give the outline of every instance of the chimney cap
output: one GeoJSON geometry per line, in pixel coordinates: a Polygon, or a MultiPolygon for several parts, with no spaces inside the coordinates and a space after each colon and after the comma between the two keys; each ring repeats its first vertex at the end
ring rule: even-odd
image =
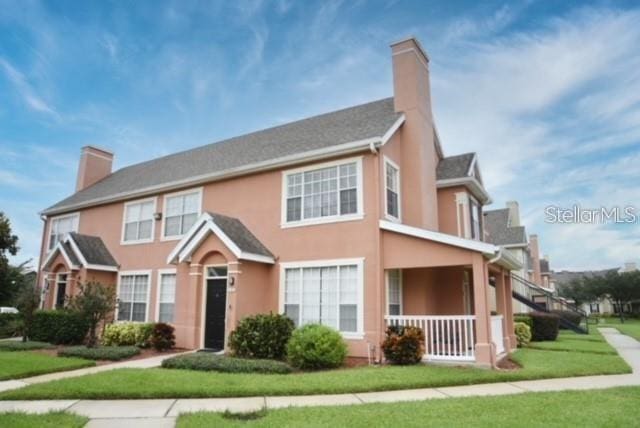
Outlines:
{"type": "Polygon", "coordinates": [[[84,152],[89,150],[93,150],[101,152],[106,155],[112,156],[113,158],[114,154],[115,153],[111,151],[94,145],[86,145],[82,147],[81,151],[84,152]]]}
{"type": "Polygon", "coordinates": [[[418,49],[422,55],[423,55],[427,62],[429,62],[429,57],[419,40],[415,36],[411,35],[391,43],[390,45],[392,48],[400,44],[407,42],[412,42],[418,49]]]}

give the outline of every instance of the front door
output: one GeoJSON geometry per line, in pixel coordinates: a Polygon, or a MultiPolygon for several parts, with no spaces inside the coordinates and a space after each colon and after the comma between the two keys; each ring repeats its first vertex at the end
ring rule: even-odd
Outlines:
{"type": "Polygon", "coordinates": [[[56,280],[56,285],[55,308],[60,309],[64,307],[65,303],[66,296],[67,274],[58,274],[56,280]]]}
{"type": "Polygon", "coordinates": [[[227,279],[226,278],[207,278],[206,283],[207,288],[206,297],[205,332],[204,339],[204,344],[206,349],[210,349],[218,351],[224,349],[226,308],[227,286],[227,279]]]}

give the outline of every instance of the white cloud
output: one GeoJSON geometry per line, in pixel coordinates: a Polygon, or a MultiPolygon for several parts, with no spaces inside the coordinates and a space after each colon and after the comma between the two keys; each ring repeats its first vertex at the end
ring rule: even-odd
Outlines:
{"type": "Polygon", "coordinates": [[[53,116],[55,118],[59,118],[58,113],[43,99],[37,94],[23,73],[13,66],[10,62],[5,59],[0,57],[0,67],[4,72],[7,78],[12,84],[18,94],[22,97],[23,101],[31,110],[53,116]]]}

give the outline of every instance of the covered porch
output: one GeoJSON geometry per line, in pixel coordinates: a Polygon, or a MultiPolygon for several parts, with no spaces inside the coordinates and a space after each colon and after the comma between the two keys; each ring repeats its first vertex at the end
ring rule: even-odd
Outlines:
{"type": "Polygon", "coordinates": [[[492,367],[516,346],[513,324],[510,271],[510,261],[495,253],[492,245],[459,238],[451,239],[435,232],[429,232],[429,237],[449,239],[446,243],[415,236],[384,232],[384,272],[386,288],[386,298],[384,326],[416,326],[423,331],[425,342],[425,361],[436,362],[472,363],[479,366],[492,367]]]}

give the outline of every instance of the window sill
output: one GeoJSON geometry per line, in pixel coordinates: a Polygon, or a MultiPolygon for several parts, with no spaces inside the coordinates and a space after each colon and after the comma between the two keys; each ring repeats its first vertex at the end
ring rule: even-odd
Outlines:
{"type": "Polygon", "coordinates": [[[179,235],[177,236],[171,236],[165,237],[167,236],[162,236],[160,239],[160,241],[164,242],[165,241],[175,241],[180,240],[185,236],[183,235],[179,235]]]}
{"type": "Polygon", "coordinates": [[[395,217],[389,214],[385,214],[385,219],[388,221],[396,223],[400,223],[401,225],[401,218],[397,217],[395,217]]]}
{"type": "Polygon", "coordinates": [[[132,245],[145,244],[152,243],[155,241],[152,239],[146,239],[148,240],[144,240],[126,241],[121,241],[120,244],[124,246],[132,245]]]}
{"type": "Polygon", "coordinates": [[[364,219],[364,214],[351,214],[343,216],[335,217],[329,217],[312,219],[293,222],[286,223],[282,223],[280,227],[283,229],[301,227],[307,226],[336,223],[352,221],[356,221],[364,219]]]}
{"type": "Polygon", "coordinates": [[[341,332],[343,339],[348,340],[360,340],[364,339],[364,333],[352,332],[341,332]]]}

